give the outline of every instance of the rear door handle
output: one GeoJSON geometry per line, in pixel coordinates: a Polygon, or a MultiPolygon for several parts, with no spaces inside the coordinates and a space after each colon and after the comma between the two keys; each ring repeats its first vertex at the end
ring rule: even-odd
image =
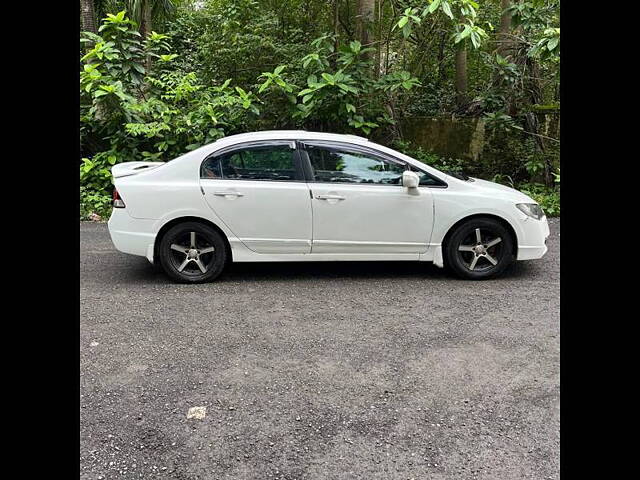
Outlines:
{"type": "Polygon", "coordinates": [[[244,196],[244,194],[239,192],[233,191],[216,191],[215,190],[214,195],[219,196],[235,196],[240,197],[244,196]]]}
{"type": "Polygon", "coordinates": [[[344,200],[347,198],[346,197],[339,195],[316,195],[316,198],[322,200],[344,200]]]}

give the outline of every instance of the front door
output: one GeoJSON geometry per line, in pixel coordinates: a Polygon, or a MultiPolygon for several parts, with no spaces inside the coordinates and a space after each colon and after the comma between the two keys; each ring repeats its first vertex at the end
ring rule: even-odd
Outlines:
{"type": "Polygon", "coordinates": [[[212,155],[203,162],[201,169],[201,185],[208,205],[233,233],[250,249],[258,253],[277,254],[309,253],[311,248],[311,201],[308,188],[305,182],[294,142],[288,141],[271,141],[239,145],[212,155]]]}
{"type": "Polygon", "coordinates": [[[313,181],[308,184],[312,190],[313,230],[312,253],[393,254],[417,254],[426,252],[432,231],[433,217],[433,198],[428,188],[409,189],[402,187],[402,174],[405,169],[404,164],[362,148],[345,144],[318,142],[305,142],[305,151],[312,169],[313,181]]]}

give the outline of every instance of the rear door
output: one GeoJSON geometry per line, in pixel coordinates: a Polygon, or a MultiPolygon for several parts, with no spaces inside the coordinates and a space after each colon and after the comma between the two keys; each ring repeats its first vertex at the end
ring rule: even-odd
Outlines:
{"type": "Polygon", "coordinates": [[[309,184],[312,191],[313,227],[312,253],[405,254],[419,254],[425,252],[431,236],[433,221],[433,198],[428,188],[417,188],[412,192],[402,186],[402,173],[407,167],[405,163],[366,148],[348,144],[321,142],[304,142],[305,163],[312,168],[309,174],[313,180],[309,184]]]}
{"type": "Polygon", "coordinates": [[[209,206],[234,234],[250,249],[258,253],[277,254],[309,253],[311,248],[312,215],[309,190],[305,181],[295,141],[268,141],[247,143],[227,148],[208,157],[201,166],[200,183],[209,206]]]}

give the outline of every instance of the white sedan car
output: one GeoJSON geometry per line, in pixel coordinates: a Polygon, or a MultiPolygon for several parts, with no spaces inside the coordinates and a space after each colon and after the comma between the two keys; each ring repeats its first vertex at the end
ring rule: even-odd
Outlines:
{"type": "Polygon", "coordinates": [[[462,278],[483,279],[498,275],[515,260],[540,259],[545,253],[549,227],[541,207],[527,195],[502,185],[478,179],[446,174],[403,154],[357,136],[299,131],[264,131],[226,137],[168,162],[125,162],[111,168],[115,183],[113,212],[107,225],[115,247],[122,252],[146,257],[153,264],[159,263],[169,276],[180,282],[205,282],[217,278],[229,262],[404,260],[432,262],[441,268],[446,265],[462,278]]]}

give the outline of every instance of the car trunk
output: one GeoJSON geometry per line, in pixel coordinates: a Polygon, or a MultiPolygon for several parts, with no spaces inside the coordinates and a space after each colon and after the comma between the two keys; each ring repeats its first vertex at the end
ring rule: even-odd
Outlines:
{"type": "Polygon", "coordinates": [[[134,161],[126,162],[114,165],[111,170],[112,174],[114,178],[119,178],[127,176],[135,175],[139,173],[151,170],[159,167],[165,164],[164,162],[156,162],[134,161]]]}

